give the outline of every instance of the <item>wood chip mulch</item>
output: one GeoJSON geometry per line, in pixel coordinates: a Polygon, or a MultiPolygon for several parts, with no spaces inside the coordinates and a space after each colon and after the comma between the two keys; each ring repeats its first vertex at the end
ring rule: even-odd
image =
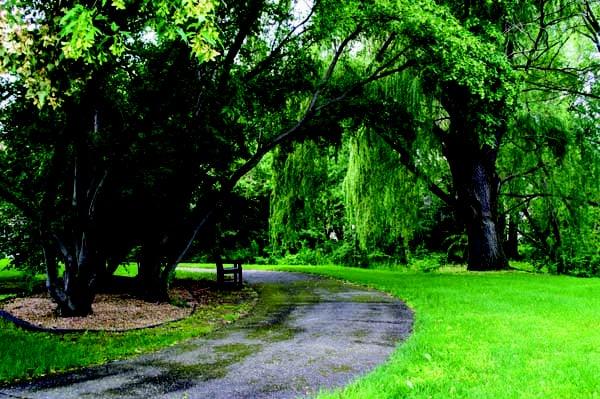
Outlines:
{"type": "Polygon", "coordinates": [[[184,307],[177,306],[167,303],[150,303],[125,294],[98,294],[92,306],[93,314],[86,317],[57,317],[55,313],[56,306],[47,294],[38,294],[26,297],[13,299],[1,304],[3,310],[15,317],[36,326],[47,329],[66,330],[115,331],[122,331],[150,327],[185,318],[192,314],[199,301],[188,290],[182,287],[175,287],[170,292],[171,298],[176,298],[178,303],[185,303],[184,307]]]}

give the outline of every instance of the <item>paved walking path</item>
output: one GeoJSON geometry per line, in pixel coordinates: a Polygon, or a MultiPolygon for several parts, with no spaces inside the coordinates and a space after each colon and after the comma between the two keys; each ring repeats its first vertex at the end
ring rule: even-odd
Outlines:
{"type": "Polygon", "coordinates": [[[27,398],[221,398],[291,398],[313,396],[321,390],[343,386],[386,360],[398,343],[407,337],[412,327],[412,313],[403,303],[380,292],[296,273],[257,271],[244,271],[245,280],[255,286],[260,296],[259,302],[251,315],[209,336],[191,340],[163,350],[128,360],[111,362],[103,366],[95,367],[30,383],[0,389],[0,397],[27,398]]]}

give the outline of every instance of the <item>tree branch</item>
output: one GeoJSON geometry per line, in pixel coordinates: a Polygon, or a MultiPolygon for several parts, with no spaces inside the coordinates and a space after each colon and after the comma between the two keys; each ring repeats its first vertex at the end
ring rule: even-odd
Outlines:
{"type": "Polygon", "coordinates": [[[554,86],[546,84],[539,82],[527,81],[526,83],[530,84],[536,87],[532,87],[524,89],[523,88],[523,92],[535,91],[556,92],[561,92],[575,95],[585,97],[596,99],[600,99],[600,96],[592,93],[588,93],[566,87],[562,87],[554,86]]]}
{"type": "MultiPolygon", "coordinates": [[[[256,166],[266,154],[282,143],[290,141],[296,138],[295,134],[303,128],[307,122],[313,118],[317,113],[330,106],[341,101],[357,89],[375,81],[400,72],[412,66],[414,62],[409,61],[398,67],[390,70],[383,71],[402,55],[400,54],[380,67],[372,74],[349,88],[340,95],[318,106],[316,105],[323,89],[330,80],[343,53],[351,41],[355,39],[362,31],[362,26],[359,24],[354,31],[347,36],[337,48],[331,61],[323,77],[312,95],[310,102],[302,116],[295,125],[279,134],[261,146],[257,150],[248,160],[232,173],[230,177],[224,181],[211,206],[203,211],[199,216],[192,232],[183,249],[171,264],[165,269],[165,273],[171,273],[185,257],[197,235],[220,205],[222,201],[234,188],[240,179],[256,166]]],[[[445,202],[452,204],[454,200],[436,185],[421,174],[415,169],[415,174],[428,181],[430,189],[445,202]]]]}
{"type": "Polygon", "coordinates": [[[600,51],[600,24],[594,13],[589,0],[585,0],[585,7],[582,6],[583,10],[583,17],[585,25],[588,30],[590,34],[589,37],[595,45],[598,51],[600,51]]]}
{"type": "Polygon", "coordinates": [[[20,210],[23,214],[26,217],[33,221],[37,221],[39,216],[37,210],[33,207],[26,201],[22,199],[19,195],[9,188],[10,184],[6,180],[4,177],[0,177],[0,197],[20,210]]]}
{"type": "MultiPolygon", "coordinates": [[[[306,24],[310,19],[313,15],[315,11],[317,2],[316,1],[309,13],[307,17],[297,25],[293,27],[277,46],[276,48],[272,50],[270,54],[262,60],[251,70],[246,74],[245,79],[247,81],[252,79],[262,72],[274,59],[278,58],[282,55],[282,51],[285,45],[290,42],[294,34],[298,29],[306,24]]],[[[296,37],[300,36],[302,32],[300,34],[296,37]]]]}
{"type": "Polygon", "coordinates": [[[385,53],[397,36],[397,32],[392,32],[386,40],[378,51],[375,57],[375,61],[379,62],[383,61],[383,60],[385,53]]]}
{"type": "Polygon", "coordinates": [[[350,35],[345,38],[337,49],[332,60],[325,73],[321,82],[313,93],[311,100],[303,115],[294,126],[276,136],[262,146],[222,184],[213,204],[202,213],[183,249],[171,264],[165,269],[165,273],[171,273],[186,255],[199,232],[204,226],[219,206],[224,197],[230,193],[240,179],[257,165],[261,161],[264,156],[278,145],[293,138],[293,134],[302,128],[306,122],[312,118],[315,114],[315,106],[323,87],[331,77],[343,52],[349,43],[360,33],[361,29],[360,24],[350,35]]]}
{"type": "Polygon", "coordinates": [[[105,171],[102,177],[97,185],[91,198],[89,201],[89,208],[88,213],[89,217],[92,217],[95,210],[95,206],[97,199],[98,195],[102,188],[108,175],[108,170],[105,170],[105,171]]]}
{"type": "Polygon", "coordinates": [[[520,173],[518,173],[508,176],[500,181],[500,186],[516,178],[525,176],[527,175],[535,172],[544,166],[543,163],[539,162],[541,163],[537,165],[536,166],[525,171],[520,173]]]}
{"type": "Polygon", "coordinates": [[[324,108],[325,108],[336,102],[342,101],[344,99],[350,94],[372,82],[379,80],[392,75],[403,71],[417,64],[411,60],[398,67],[384,72],[379,71],[379,68],[370,76],[358,82],[347,89],[338,96],[332,99],[317,107],[316,107],[315,111],[317,112],[324,108]]]}
{"type": "Polygon", "coordinates": [[[246,38],[250,34],[253,25],[260,16],[262,7],[263,1],[259,0],[250,0],[245,15],[240,23],[240,28],[223,61],[223,69],[221,74],[218,88],[218,92],[223,92],[227,84],[233,64],[246,38]]]}
{"type": "Polygon", "coordinates": [[[538,198],[556,198],[564,200],[574,201],[586,204],[593,207],[600,207],[600,202],[595,201],[591,200],[584,200],[571,196],[565,196],[557,194],[547,193],[532,193],[528,194],[510,193],[501,193],[498,195],[513,198],[519,198],[526,199],[530,200],[538,198]]]}
{"type": "Polygon", "coordinates": [[[418,178],[424,181],[430,191],[447,204],[453,207],[457,204],[454,198],[453,198],[436,184],[424,173],[417,167],[408,150],[399,143],[388,136],[379,132],[376,133],[395,151],[400,155],[400,161],[407,169],[410,172],[418,178]]]}

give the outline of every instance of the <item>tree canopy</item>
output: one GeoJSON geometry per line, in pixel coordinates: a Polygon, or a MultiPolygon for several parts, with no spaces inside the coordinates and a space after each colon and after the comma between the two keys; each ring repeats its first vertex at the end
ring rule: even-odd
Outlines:
{"type": "Polygon", "coordinates": [[[139,262],[139,293],[150,298],[163,298],[177,263],[195,254],[217,254],[232,230],[247,231],[253,257],[296,255],[308,251],[348,264],[380,259],[407,260],[412,252],[446,250],[473,270],[503,269],[525,244],[533,258],[560,272],[598,273],[599,216],[598,40],[597,3],[589,1],[539,1],[465,2],[422,0],[321,1],[309,2],[255,0],[219,2],[209,0],[84,2],[3,0],[0,14],[1,148],[0,209],[4,233],[1,250],[22,266],[45,264],[49,290],[64,315],[88,314],[97,287],[108,282],[117,265],[130,259],[139,262]],[[66,266],[62,280],[59,275],[59,260],[66,266]],[[236,215],[243,208],[256,215],[236,215]]]}

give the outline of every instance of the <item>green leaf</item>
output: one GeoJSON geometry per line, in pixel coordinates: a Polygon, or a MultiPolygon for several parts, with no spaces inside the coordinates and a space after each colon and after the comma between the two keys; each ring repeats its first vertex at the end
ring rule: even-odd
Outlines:
{"type": "Polygon", "coordinates": [[[123,0],[112,0],[112,3],[111,3],[113,7],[119,10],[123,10],[126,8],[125,1],[123,0]]]}
{"type": "Polygon", "coordinates": [[[178,27],[177,29],[176,27],[176,31],[179,36],[184,42],[188,43],[188,37],[186,33],[182,28],[178,27]]]}

